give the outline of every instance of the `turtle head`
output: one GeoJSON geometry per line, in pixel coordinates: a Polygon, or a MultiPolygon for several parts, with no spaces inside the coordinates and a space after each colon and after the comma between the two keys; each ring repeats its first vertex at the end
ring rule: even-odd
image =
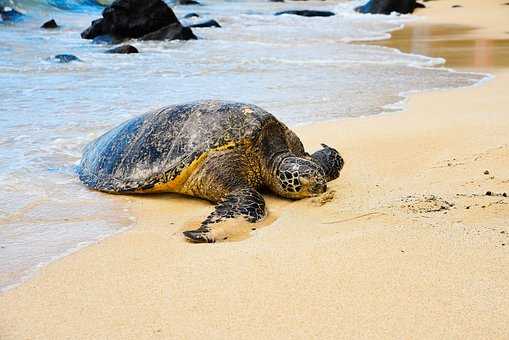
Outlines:
{"type": "Polygon", "coordinates": [[[273,186],[273,190],[280,195],[287,198],[298,199],[317,195],[326,191],[327,187],[325,173],[321,166],[314,161],[309,159],[292,156],[290,156],[283,159],[275,171],[276,180],[273,186]]]}
{"type": "Polygon", "coordinates": [[[312,159],[321,166],[325,173],[326,181],[331,181],[339,177],[341,169],[343,168],[344,163],[343,159],[337,150],[328,146],[324,144],[321,144],[322,148],[321,150],[317,151],[311,155],[312,159]]]}

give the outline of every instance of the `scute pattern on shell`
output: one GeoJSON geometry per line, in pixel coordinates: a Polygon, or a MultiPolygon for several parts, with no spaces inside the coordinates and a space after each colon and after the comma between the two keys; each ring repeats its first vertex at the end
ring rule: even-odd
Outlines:
{"type": "Polygon", "coordinates": [[[254,143],[265,125],[269,120],[277,120],[271,114],[254,105],[221,101],[200,101],[182,105],[170,106],[133,118],[101,136],[87,146],[77,171],[82,181],[90,187],[103,191],[116,192],[128,192],[140,189],[148,189],[159,183],[171,182],[188,166],[205,152],[232,143],[254,143]]]}

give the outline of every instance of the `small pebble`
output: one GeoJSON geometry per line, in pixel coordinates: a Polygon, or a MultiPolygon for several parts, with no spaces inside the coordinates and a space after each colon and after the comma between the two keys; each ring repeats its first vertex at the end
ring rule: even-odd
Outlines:
{"type": "Polygon", "coordinates": [[[503,197],[507,197],[507,193],[504,192],[502,195],[503,197]]]}
{"type": "Polygon", "coordinates": [[[502,231],[499,233],[504,234],[505,234],[505,231],[502,231]]]}
{"type": "Polygon", "coordinates": [[[470,206],[466,206],[465,209],[470,209],[470,206]]]}
{"type": "Polygon", "coordinates": [[[486,194],[486,196],[492,196],[493,193],[491,191],[487,191],[486,194]]]}
{"type": "Polygon", "coordinates": [[[484,173],[484,175],[489,175],[489,171],[487,170],[485,170],[484,173]]]}

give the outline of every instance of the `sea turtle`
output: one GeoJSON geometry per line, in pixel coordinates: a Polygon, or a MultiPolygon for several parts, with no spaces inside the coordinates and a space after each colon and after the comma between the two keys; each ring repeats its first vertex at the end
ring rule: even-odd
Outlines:
{"type": "Polygon", "coordinates": [[[184,235],[188,240],[196,242],[216,242],[216,236],[212,227],[216,223],[233,218],[242,217],[253,223],[263,218],[266,214],[264,198],[257,190],[265,188],[285,198],[296,199],[319,195],[327,190],[327,182],[338,177],[344,163],[342,158],[336,150],[323,144],[322,149],[310,155],[305,150],[297,135],[268,112],[256,106],[240,103],[208,100],[162,108],[131,119],[101,136],[87,146],[77,170],[80,179],[90,188],[111,193],[140,193],[173,192],[199,197],[216,203],[215,209],[196,230],[185,231],[184,235]]]}

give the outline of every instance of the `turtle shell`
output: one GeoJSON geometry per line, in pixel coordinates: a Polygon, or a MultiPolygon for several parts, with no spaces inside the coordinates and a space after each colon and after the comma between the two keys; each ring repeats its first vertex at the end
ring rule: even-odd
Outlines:
{"type": "Polygon", "coordinates": [[[174,179],[195,160],[208,151],[225,146],[233,147],[241,143],[254,143],[268,121],[276,121],[283,129],[287,128],[277,121],[275,117],[257,106],[245,104],[220,101],[201,101],[182,105],[169,106],[129,120],[101,136],[87,145],[77,171],[80,178],[87,186],[98,190],[112,192],[132,192],[151,188],[160,183],[169,183],[174,179]]]}

